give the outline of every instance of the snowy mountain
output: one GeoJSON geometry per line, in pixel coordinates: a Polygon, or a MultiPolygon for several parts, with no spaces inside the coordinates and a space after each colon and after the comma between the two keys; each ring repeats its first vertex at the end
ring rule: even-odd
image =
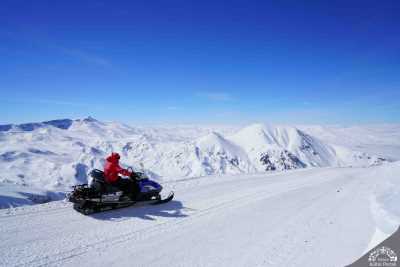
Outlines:
{"type": "MultiPolygon", "coordinates": [[[[101,122],[91,118],[77,120],[62,120],[19,125],[0,126],[0,182],[0,230],[7,244],[0,251],[0,266],[36,266],[51,265],[74,266],[78,264],[85,266],[112,264],[131,266],[133,257],[137,264],[145,266],[183,265],[278,266],[324,266],[328,255],[332,266],[343,266],[351,263],[395,231],[400,221],[399,196],[399,162],[381,164],[386,154],[388,132],[368,129],[365,138],[358,127],[356,138],[345,138],[354,136],[345,130],[313,126],[299,127],[276,125],[254,124],[243,128],[222,126],[133,127],[113,122],[101,122]],[[85,216],[73,210],[71,202],[49,200],[60,200],[70,185],[88,182],[87,172],[93,168],[101,168],[107,155],[114,150],[122,154],[122,165],[138,167],[142,163],[150,176],[161,180],[166,191],[174,190],[177,198],[163,205],[134,207],[85,216]],[[372,149],[379,152],[379,157],[367,154],[372,149]],[[195,179],[178,178],[205,176],[195,179]],[[383,145],[383,150],[378,149],[379,144],[383,145]],[[229,252],[221,256],[223,250],[229,252]]],[[[392,132],[391,142],[395,148],[400,142],[400,133],[392,132]]]]}
{"type": "Polygon", "coordinates": [[[319,166],[331,166],[338,165],[336,157],[332,156],[332,148],[325,144],[293,127],[287,126],[269,126],[260,124],[256,124],[247,127],[241,130],[230,138],[245,149],[251,160],[259,171],[264,170],[283,170],[319,166]]]}
{"type": "Polygon", "coordinates": [[[34,187],[54,191],[64,191],[74,184],[88,182],[87,174],[90,169],[102,167],[106,156],[113,151],[121,153],[123,165],[138,167],[141,162],[150,176],[167,180],[174,180],[179,178],[221,174],[234,174],[284,170],[312,167],[343,166],[369,166],[382,163],[385,159],[362,152],[357,152],[343,146],[326,142],[292,126],[279,126],[256,124],[240,129],[236,127],[215,126],[134,127],[114,122],[101,122],[90,117],[85,119],[73,120],[68,119],[26,124],[0,126],[0,168],[4,171],[0,172],[0,183],[34,187]]]}
{"type": "MultiPolygon", "coordinates": [[[[49,125],[62,129],[68,129],[71,125],[74,122],[70,119],[65,119],[61,120],[56,120],[48,121],[37,123],[14,124],[12,124],[0,125],[0,131],[18,130],[23,131],[32,131],[39,128],[49,125]]],[[[87,119],[85,120],[90,120],[90,117],[87,119]]]]}

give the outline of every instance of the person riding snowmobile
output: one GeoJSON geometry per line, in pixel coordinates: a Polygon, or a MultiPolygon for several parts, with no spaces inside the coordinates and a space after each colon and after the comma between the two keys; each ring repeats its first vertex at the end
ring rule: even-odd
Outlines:
{"type": "Polygon", "coordinates": [[[123,168],[119,165],[120,155],[113,152],[110,156],[106,158],[106,162],[104,166],[104,173],[105,181],[110,184],[117,187],[123,191],[125,195],[127,195],[133,199],[138,195],[139,189],[135,179],[124,179],[118,175],[120,174],[126,176],[133,177],[134,173],[128,170],[123,168]]]}

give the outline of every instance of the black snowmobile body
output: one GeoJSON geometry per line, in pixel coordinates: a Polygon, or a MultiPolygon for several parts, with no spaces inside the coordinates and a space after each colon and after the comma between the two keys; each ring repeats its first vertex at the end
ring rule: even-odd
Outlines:
{"type": "Polygon", "coordinates": [[[168,202],[173,199],[174,195],[172,191],[167,198],[163,199],[160,194],[162,186],[156,182],[151,180],[143,173],[135,172],[133,177],[129,179],[135,179],[139,187],[139,194],[135,199],[131,199],[130,196],[124,195],[123,191],[105,182],[104,175],[102,171],[95,169],[90,174],[93,178],[90,185],[87,184],[77,185],[72,188],[74,189],[68,196],[68,200],[74,203],[74,209],[86,215],[107,210],[115,209],[140,204],[150,204],[155,205],[168,202]]]}

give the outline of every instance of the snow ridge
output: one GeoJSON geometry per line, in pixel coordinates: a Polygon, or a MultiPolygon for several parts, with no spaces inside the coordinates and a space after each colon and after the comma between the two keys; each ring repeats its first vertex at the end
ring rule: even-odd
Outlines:
{"type": "Polygon", "coordinates": [[[122,153],[122,165],[137,167],[142,163],[145,169],[152,177],[167,179],[212,175],[249,173],[313,167],[340,166],[368,166],[383,163],[384,159],[348,149],[337,145],[331,145],[292,126],[256,124],[240,129],[224,127],[133,127],[114,122],[103,122],[90,118],[75,120],[68,119],[8,126],[0,126],[0,166],[3,171],[0,177],[0,183],[7,181],[18,185],[42,188],[47,190],[64,191],[74,184],[88,182],[87,172],[93,168],[102,168],[106,156],[113,151],[122,153]]]}

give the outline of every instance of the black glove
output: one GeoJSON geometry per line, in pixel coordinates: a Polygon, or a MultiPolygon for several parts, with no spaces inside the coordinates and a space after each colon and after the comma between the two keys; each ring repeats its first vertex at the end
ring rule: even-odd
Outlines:
{"type": "Polygon", "coordinates": [[[130,176],[130,178],[134,180],[138,180],[139,178],[139,176],[134,172],[132,172],[130,176]]]}

